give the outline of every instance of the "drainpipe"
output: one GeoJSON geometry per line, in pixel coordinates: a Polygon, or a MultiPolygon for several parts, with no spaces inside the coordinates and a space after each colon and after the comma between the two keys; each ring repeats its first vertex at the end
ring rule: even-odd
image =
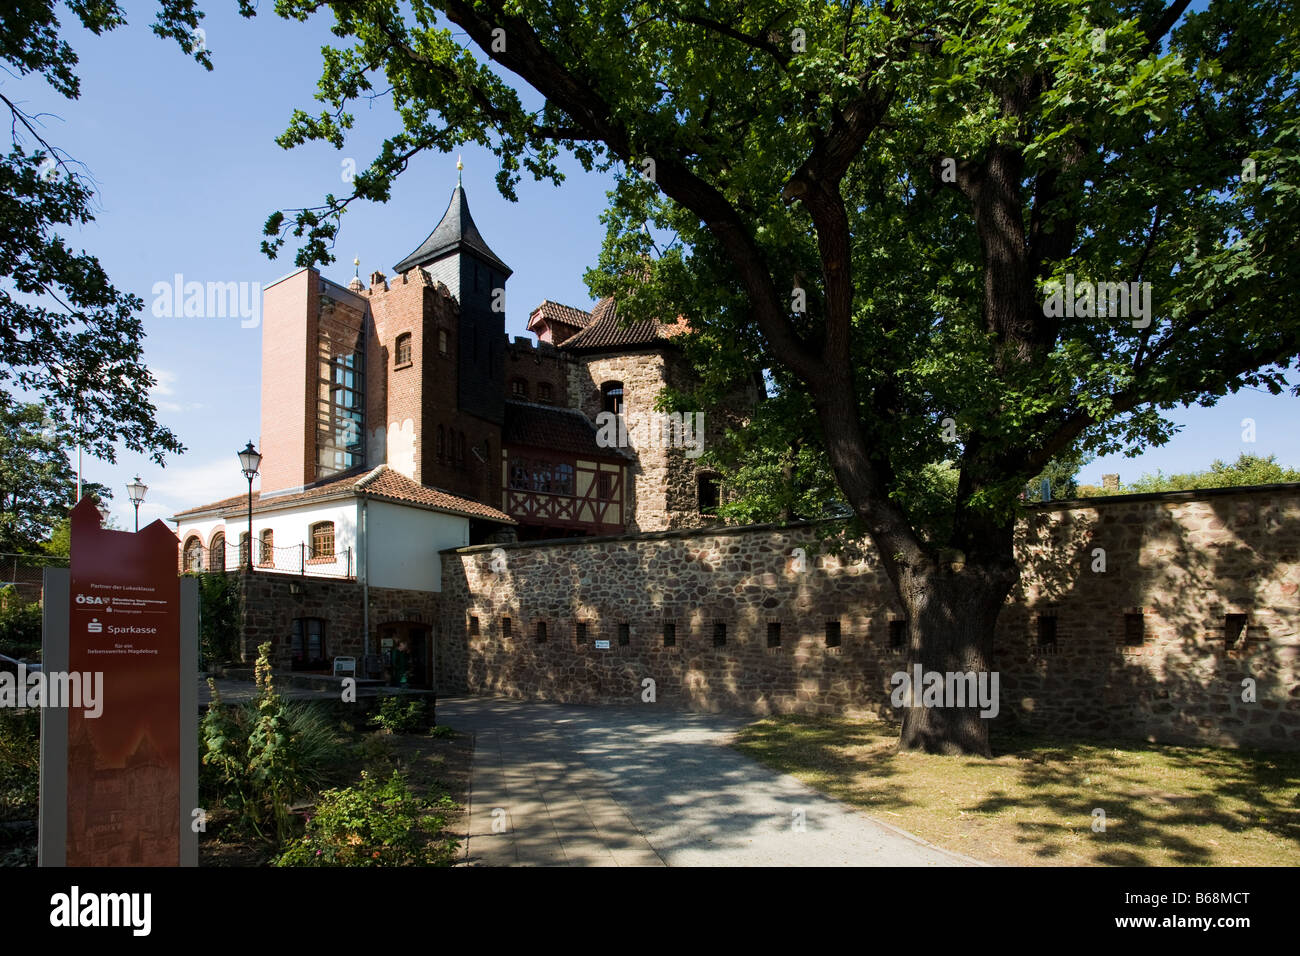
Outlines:
{"type": "Polygon", "coordinates": [[[362,580],[363,603],[363,669],[369,652],[369,613],[368,590],[368,546],[367,523],[367,499],[363,496],[360,503],[360,520],[358,524],[358,570],[362,580]]]}

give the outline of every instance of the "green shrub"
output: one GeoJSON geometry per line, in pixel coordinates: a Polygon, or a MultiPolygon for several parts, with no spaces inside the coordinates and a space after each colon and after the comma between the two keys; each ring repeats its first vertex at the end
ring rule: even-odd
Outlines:
{"type": "Polygon", "coordinates": [[[11,657],[29,659],[39,657],[42,645],[42,609],[39,602],[24,602],[14,587],[8,585],[0,588],[0,653],[11,657]]]}
{"type": "Polygon", "coordinates": [[[217,573],[194,574],[199,583],[200,613],[200,646],[202,658],[207,666],[217,663],[224,663],[234,659],[238,656],[239,624],[239,595],[237,579],[232,575],[217,573]]]}
{"type": "Polygon", "coordinates": [[[34,710],[16,711],[0,708],[0,820],[33,820],[37,818],[39,791],[39,740],[40,714],[34,710]]]}
{"type": "Polygon", "coordinates": [[[429,736],[441,739],[448,739],[456,736],[457,732],[445,725],[437,725],[429,729],[429,736]]]}
{"type": "Polygon", "coordinates": [[[291,822],[289,808],[294,799],[304,797],[322,783],[326,769],[342,752],[334,721],[326,711],[309,702],[285,701],[274,691],[270,671],[268,643],[260,647],[256,670],[258,699],[240,708],[223,708],[212,681],[213,700],[202,722],[202,762],[207,769],[202,781],[227,807],[235,811],[241,825],[281,845],[287,837],[291,822]]]}
{"type": "Polygon", "coordinates": [[[401,776],[395,772],[382,784],[363,771],[359,784],[347,789],[325,791],[307,822],[305,836],[286,850],[276,861],[276,866],[443,866],[452,864],[459,843],[443,835],[446,819],[443,814],[456,805],[445,795],[431,804],[411,793],[401,776]]]}
{"type": "Polygon", "coordinates": [[[388,733],[401,734],[411,733],[426,726],[426,704],[423,698],[405,699],[399,696],[387,696],[382,698],[377,712],[370,718],[370,723],[381,728],[388,733]]]}

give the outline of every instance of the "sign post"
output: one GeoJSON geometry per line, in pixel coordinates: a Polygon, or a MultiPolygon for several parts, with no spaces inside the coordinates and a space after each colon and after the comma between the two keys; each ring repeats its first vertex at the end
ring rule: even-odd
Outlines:
{"type": "Polygon", "coordinates": [[[103,529],[96,502],[88,498],[79,502],[71,514],[71,569],[46,569],[43,657],[48,685],[56,680],[99,688],[94,708],[42,709],[40,866],[197,866],[197,833],[191,825],[197,802],[197,582],[177,575],[178,539],[160,520],[135,533],[103,529]]]}

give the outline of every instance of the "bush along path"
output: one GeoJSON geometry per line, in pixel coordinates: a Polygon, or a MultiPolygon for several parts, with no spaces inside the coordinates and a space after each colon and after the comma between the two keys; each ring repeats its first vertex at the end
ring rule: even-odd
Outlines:
{"type": "Polygon", "coordinates": [[[207,809],[208,826],[200,841],[200,865],[357,866],[451,865],[459,845],[453,835],[464,808],[470,760],[468,741],[448,728],[428,728],[423,700],[381,699],[368,731],[356,706],[313,700],[285,700],[275,690],[269,664],[270,644],[260,646],[256,670],[257,696],[250,702],[226,705],[210,680],[212,699],[201,726],[201,800],[207,809]]]}

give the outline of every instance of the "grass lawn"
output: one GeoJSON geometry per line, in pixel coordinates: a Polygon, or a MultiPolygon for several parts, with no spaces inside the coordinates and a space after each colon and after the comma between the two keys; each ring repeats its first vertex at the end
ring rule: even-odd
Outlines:
{"type": "Polygon", "coordinates": [[[992,760],[895,752],[898,726],[880,720],[786,715],[757,721],[737,735],[736,749],[882,821],[904,829],[932,843],[990,863],[1009,865],[1128,865],[1300,866],[1300,754],[1021,735],[994,735],[992,760]],[[1105,810],[1105,832],[1094,832],[1094,809],[1105,810]]]}

